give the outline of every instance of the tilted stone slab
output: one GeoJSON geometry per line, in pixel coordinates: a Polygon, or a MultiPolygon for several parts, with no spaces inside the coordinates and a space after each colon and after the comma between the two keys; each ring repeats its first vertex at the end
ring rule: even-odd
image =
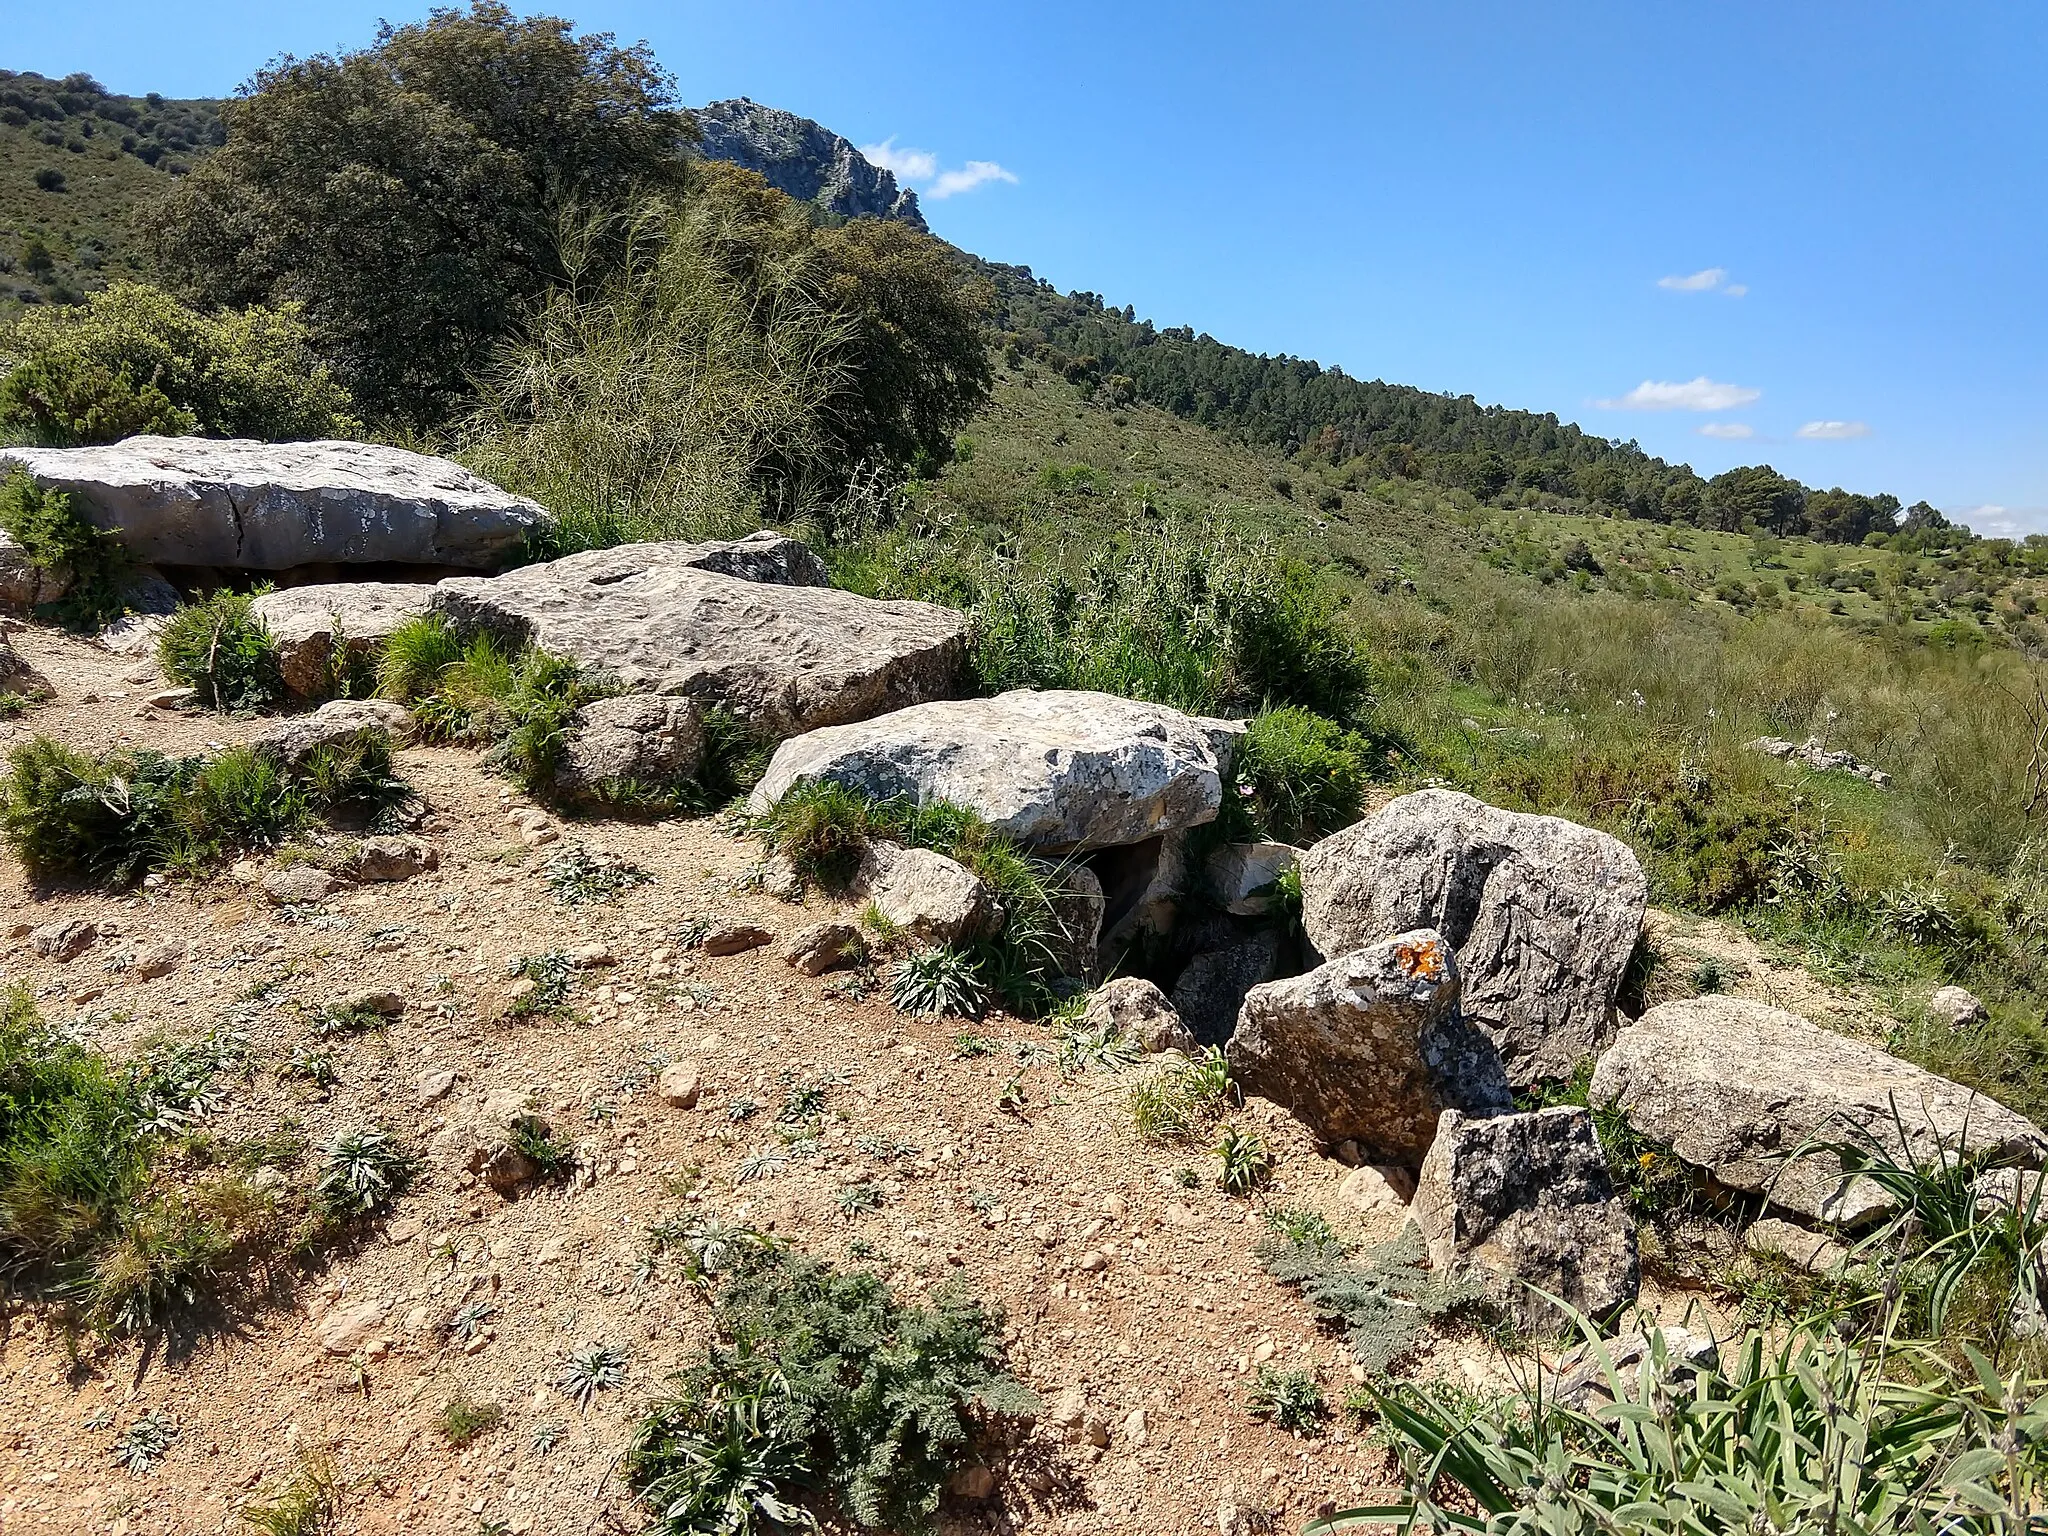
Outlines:
{"type": "Polygon", "coordinates": [[[552,522],[540,504],[505,491],[448,460],[381,445],[334,440],[272,444],[240,439],[138,436],[119,443],[74,449],[0,448],[0,462],[21,464],[43,486],[63,491],[97,527],[115,531],[133,559],[148,564],[270,571],[322,564],[391,563],[461,569],[493,569],[514,556],[527,538],[552,522]]]}
{"type": "Polygon", "coordinates": [[[1632,850],[1608,835],[1559,818],[1507,812],[1455,791],[1425,790],[1397,798],[1372,817],[1313,846],[1299,860],[1306,932],[1321,955],[1339,955],[1411,928],[1434,927],[1455,947],[1464,979],[1462,1011],[1493,1038],[1515,1086],[1568,1077],[1613,1037],[1615,996],[1638,936],[1647,900],[1647,881],[1632,850]]]}
{"type": "Polygon", "coordinates": [[[959,612],[926,603],[882,601],[777,576],[813,574],[798,556],[810,554],[794,541],[759,535],[729,544],[639,544],[582,553],[485,578],[457,577],[437,583],[431,605],[461,628],[490,631],[513,645],[530,643],[615,679],[626,691],[685,695],[725,705],[778,737],[847,722],[956,694],[964,684],[968,618],[959,612]]]}
{"type": "Polygon", "coordinates": [[[1242,723],[1192,716],[1165,706],[1077,690],[1017,690],[991,698],[925,704],[861,723],[812,732],[782,743],[751,800],[760,811],[800,782],[829,779],[877,799],[943,800],[967,807],[1006,835],[1047,850],[1085,850],[1134,844],[1214,820],[1221,806],[1223,773],[1242,723]]]}
{"type": "Polygon", "coordinates": [[[1561,1106],[1533,1112],[1473,1118],[1454,1110],[1445,1111],[1418,1177],[1411,1213],[1429,1246],[1433,1267],[1443,1271],[1477,1268],[1494,1292],[1529,1325],[1559,1322],[1548,1295],[1593,1318],[1606,1317],[1637,1297],[1640,1275],[1636,1226],[1624,1202],[1616,1197],[1590,1115],[1581,1107],[1561,1106]]]}
{"type": "Polygon", "coordinates": [[[1888,1210],[1890,1197],[1869,1179],[1848,1179],[1833,1144],[1879,1150],[1897,1163],[1928,1165],[1959,1154],[2037,1169],[2048,1155],[2048,1138],[2029,1121],[1996,1101],[1862,1042],[1831,1032],[1795,1014],[1753,1001],[1717,995],[1660,1004],[1620,1033],[1601,1057],[1592,1078],[1590,1102],[1619,1109],[1636,1133],[1670,1147],[1679,1158],[1729,1189],[1766,1196],[1773,1207],[1798,1217],[1854,1224],[1888,1210]]]}
{"type": "Polygon", "coordinates": [[[1418,929],[1331,961],[1312,972],[1251,988],[1225,1052],[1234,1082],[1289,1109],[1330,1145],[1354,1140],[1364,1161],[1418,1166],[1428,1150],[1443,1111],[1452,1107],[1484,1114],[1511,1108],[1511,1094],[1496,1051],[1485,1035],[1459,1016],[1460,973],[1449,944],[1435,931],[1418,929]]]}

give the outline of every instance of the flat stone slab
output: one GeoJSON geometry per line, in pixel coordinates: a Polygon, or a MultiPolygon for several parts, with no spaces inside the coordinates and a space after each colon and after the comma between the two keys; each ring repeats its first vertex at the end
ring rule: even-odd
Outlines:
{"type": "Polygon", "coordinates": [[[95,525],[117,532],[130,555],[140,563],[242,570],[283,570],[318,564],[388,563],[491,570],[514,556],[528,536],[549,525],[551,518],[538,503],[505,491],[448,460],[381,445],[334,440],[272,444],[240,439],[138,436],[119,443],[74,449],[0,448],[0,461],[22,465],[44,486],[64,491],[95,525]]]}
{"type": "Polygon", "coordinates": [[[808,582],[822,572],[811,553],[796,542],[765,534],[714,544],[639,544],[586,552],[490,577],[456,577],[437,583],[431,605],[461,628],[487,630],[515,645],[529,643],[613,678],[628,692],[685,695],[726,706],[773,735],[786,736],[953,696],[964,684],[969,619],[957,611],[925,603],[882,601],[808,582]]]}
{"type": "Polygon", "coordinates": [[[1590,1102],[1619,1109],[1635,1132],[1670,1147],[1679,1158],[1729,1189],[1766,1196],[1770,1205],[1793,1216],[1853,1225],[1887,1211],[1890,1197],[1870,1179],[1847,1179],[1833,1143],[1880,1151],[1897,1163],[1927,1166],[1959,1154],[2037,1169],[2048,1155],[2048,1139],[2034,1124],[1989,1097],[1795,1015],[1762,1003],[1717,995],[1660,1004],[1619,1034],[1600,1059],[1591,1082],[1590,1102]]]}
{"type": "Polygon", "coordinates": [[[1071,851],[1130,845],[1211,821],[1221,808],[1223,772],[1242,723],[1187,715],[1166,706],[1078,690],[1018,690],[990,698],[924,704],[856,724],[815,731],[782,743],[751,800],[762,811],[796,784],[810,780],[836,781],[876,799],[944,800],[972,810],[1002,833],[1042,849],[1071,851]]]}

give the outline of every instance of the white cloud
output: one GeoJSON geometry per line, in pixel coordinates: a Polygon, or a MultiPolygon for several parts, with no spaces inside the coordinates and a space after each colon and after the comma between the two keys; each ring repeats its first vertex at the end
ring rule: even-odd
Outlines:
{"type": "Polygon", "coordinates": [[[1796,436],[1801,439],[1812,440],[1848,440],[1868,436],[1871,430],[1866,423],[1859,421],[1820,420],[1808,422],[1797,429],[1796,436]]]}
{"type": "Polygon", "coordinates": [[[1702,425],[1697,429],[1698,434],[1710,438],[1729,440],[1742,440],[1751,438],[1754,434],[1754,430],[1749,424],[1733,422],[1710,422],[1702,425]]]}
{"type": "Polygon", "coordinates": [[[1658,279],[1658,286],[1666,290],[1688,293],[1719,292],[1729,298],[1742,298],[1749,291],[1746,284],[1727,282],[1728,270],[1717,266],[1689,274],[1668,275],[1658,279]]]}
{"type": "Polygon", "coordinates": [[[1594,401],[1599,408],[1630,410],[1676,410],[1715,412],[1734,409],[1754,402],[1761,397],[1761,389],[1713,381],[1703,375],[1690,381],[1680,382],[1645,381],[1619,398],[1594,401]]]}
{"type": "Polygon", "coordinates": [[[941,200],[970,191],[989,182],[1017,183],[1018,177],[995,161],[969,160],[960,167],[941,171],[939,156],[932,151],[897,146],[893,135],[880,143],[861,147],[859,151],[872,165],[891,172],[906,186],[915,185],[929,198],[941,200]]]}
{"type": "Polygon", "coordinates": [[[878,168],[890,171],[905,182],[922,182],[930,180],[938,174],[938,157],[932,152],[906,147],[898,149],[893,136],[879,144],[859,147],[861,155],[878,168]]]}
{"type": "Polygon", "coordinates": [[[2048,507],[2009,507],[1998,504],[1987,504],[1951,514],[1953,520],[1966,526],[1981,536],[2020,539],[2032,534],[2048,532],[2048,507]]]}
{"type": "Polygon", "coordinates": [[[932,199],[941,200],[969,191],[991,181],[1000,181],[1014,184],[1019,180],[1016,175],[994,161],[968,160],[962,168],[945,171],[930,186],[928,194],[932,199]]]}

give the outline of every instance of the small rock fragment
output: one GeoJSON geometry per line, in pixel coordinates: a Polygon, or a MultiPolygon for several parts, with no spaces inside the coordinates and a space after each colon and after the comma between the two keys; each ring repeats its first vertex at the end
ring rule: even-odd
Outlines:
{"type": "Polygon", "coordinates": [[[772,935],[762,928],[747,923],[734,923],[720,926],[707,933],[699,945],[704,954],[716,957],[734,955],[760,947],[771,941],[772,935]]]}
{"type": "Polygon", "coordinates": [[[92,921],[76,918],[61,920],[34,929],[32,935],[33,947],[40,956],[68,963],[93,945],[101,933],[98,925],[92,921]]]}
{"type": "Polygon", "coordinates": [[[143,980],[157,979],[173,973],[183,965],[185,958],[185,946],[175,941],[166,940],[146,946],[137,951],[131,969],[137,978],[143,980]]]}
{"type": "Polygon", "coordinates": [[[327,899],[338,889],[339,883],[333,875],[315,865],[302,863],[266,874],[261,880],[261,890],[274,905],[297,905],[318,903],[327,899]]]}
{"type": "Polygon", "coordinates": [[[350,1013],[369,1013],[384,1017],[395,1017],[404,1013],[405,1005],[403,994],[393,989],[364,989],[349,994],[343,1004],[343,1011],[350,1013]]]}
{"type": "Polygon", "coordinates": [[[778,952],[785,962],[805,976],[817,976],[838,968],[857,963],[864,948],[861,932],[855,924],[841,921],[827,921],[799,930],[781,945],[778,952]]]}
{"type": "Polygon", "coordinates": [[[450,1069],[433,1069],[420,1073],[416,1080],[417,1099],[421,1106],[430,1105],[446,1097],[453,1089],[457,1080],[457,1073],[450,1069]]]}
{"type": "Polygon", "coordinates": [[[405,881],[436,868],[439,862],[438,850],[420,838],[399,836],[381,836],[363,839],[355,851],[354,867],[359,879],[381,882],[405,881]]]}
{"type": "Polygon", "coordinates": [[[676,1062],[663,1069],[657,1080],[656,1093],[670,1107],[681,1109],[693,1109],[698,1102],[701,1086],[701,1075],[697,1066],[687,1062],[676,1062]]]}

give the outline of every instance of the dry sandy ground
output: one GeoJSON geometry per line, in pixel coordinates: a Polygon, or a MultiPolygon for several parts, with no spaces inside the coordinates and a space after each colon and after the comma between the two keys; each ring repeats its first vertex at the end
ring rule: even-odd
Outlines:
{"type": "MultiPolygon", "coordinates": [[[[692,951],[686,924],[748,920],[781,935],[829,914],[829,904],[788,905],[747,886],[759,850],[704,821],[564,824],[561,843],[528,850],[506,820],[512,796],[465,751],[405,750],[401,769],[425,796],[440,868],[409,882],[346,888],[315,910],[277,910],[232,872],[118,895],[33,895],[12,867],[1,877],[11,925],[0,974],[31,983],[47,1016],[119,1054],[158,1034],[186,1040],[220,1028],[247,1037],[250,1067],[205,1129],[227,1142],[294,1124],[315,1149],[337,1131],[381,1121],[424,1152],[446,1119],[494,1088],[532,1088],[591,1176],[507,1199],[438,1162],[356,1248],[284,1273],[223,1325],[175,1348],[91,1345],[76,1360],[44,1316],[17,1308],[0,1351],[0,1532],[236,1531],[250,1494],[323,1450],[346,1486],[342,1531],[574,1533],[637,1530],[645,1519],[615,1474],[634,1420],[708,1337],[708,1306],[671,1268],[641,1276],[648,1225],[692,1212],[760,1225],[815,1255],[843,1260],[851,1244],[909,1295],[958,1276],[1005,1310],[1012,1368],[1050,1401],[1079,1386],[1109,1445],[1045,1425],[995,1462],[992,1497],[948,1502],[948,1530],[1215,1531],[1220,1501],[1266,1510],[1284,1530],[1326,1506],[1389,1491],[1386,1453],[1340,1422],[1326,1438],[1300,1441],[1250,1418],[1244,1390],[1259,1358],[1316,1368],[1334,1400],[1353,1384],[1348,1356],[1254,1260],[1265,1205],[1313,1204],[1366,1235],[1334,1200],[1344,1171],[1269,1104],[1243,1109],[1279,1157],[1273,1189],[1251,1203],[1218,1192],[1208,1151],[1143,1146],[1128,1126],[1129,1074],[1061,1071],[1044,1027],[996,1016],[978,1027],[999,1053],[961,1058],[958,1021],[911,1019],[793,972],[767,949],[716,959],[692,951]],[[506,1016],[512,960],[604,943],[619,963],[579,972],[563,1015],[522,1021],[506,1016]],[[575,841],[634,861],[653,878],[611,902],[565,906],[545,881],[547,861],[575,841]],[[740,1181],[742,1163],[782,1147],[773,1121],[789,1086],[827,1081],[821,1152],[740,1181]],[[625,1346],[627,1382],[583,1411],[553,1385],[567,1353],[598,1342],[625,1346]],[[344,995],[370,986],[399,990],[407,1006],[385,1030],[320,1043],[314,1018],[344,995]],[[174,1420],[180,1435],[155,1471],[131,1477],[112,1463],[116,1437],[150,1410],[174,1420]],[[37,957],[21,928],[75,915],[100,923],[99,941],[65,965],[37,957]],[[434,1426],[456,1393],[503,1407],[503,1426],[458,1453],[434,1426]],[[681,1060],[702,1069],[698,1106],[672,1109],[652,1089],[661,1067],[681,1060]],[[168,939],[188,952],[173,974],[140,982],[122,967],[137,946],[168,939]],[[328,1049],[340,1077],[327,1093],[279,1077],[297,1050],[328,1049]],[[444,1326],[460,1305],[495,1306],[481,1343],[455,1344],[444,1326]],[[879,1210],[842,1215],[839,1191],[869,1181],[885,1193],[879,1210]],[[370,1319],[337,1350],[321,1340],[345,1313],[370,1319]],[[455,1073],[449,1097],[422,1104],[422,1074],[455,1073]],[[1021,1114],[998,1104],[1014,1075],[1025,1094],[1021,1114]]],[[[250,733],[252,723],[147,709],[132,663],[36,630],[15,639],[59,690],[23,724],[81,746],[138,743],[185,751],[250,733]]],[[[1471,1339],[1445,1343],[1422,1368],[1499,1382],[1502,1366],[1471,1339]]]]}

